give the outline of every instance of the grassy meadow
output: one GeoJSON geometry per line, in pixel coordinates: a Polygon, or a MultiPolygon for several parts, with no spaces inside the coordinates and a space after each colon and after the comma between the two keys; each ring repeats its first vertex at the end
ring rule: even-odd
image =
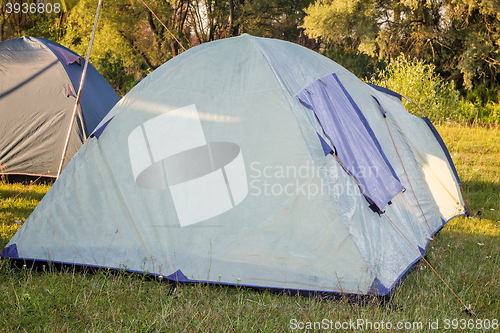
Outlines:
{"type": "MultiPolygon", "coordinates": [[[[429,245],[427,256],[429,261],[459,297],[473,310],[478,319],[467,314],[462,305],[425,263],[420,262],[404,281],[390,301],[381,304],[377,298],[366,299],[365,303],[353,303],[346,300],[329,300],[278,294],[245,288],[200,284],[182,284],[176,287],[158,280],[149,280],[145,275],[99,271],[94,274],[67,269],[59,271],[46,267],[39,271],[11,266],[10,260],[0,259],[0,332],[251,332],[314,331],[397,331],[398,322],[407,331],[470,331],[499,332],[500,308],[500,129],[495,127],[465,126],[457,124],[445,124],[437,127],[449,148],[462,181],[471,216],[455,218],[447,224],[429,245]],[[351,323],[364,324],[356,329],[351,323]]],[[[11,184],[1,181],[0,186],[0,248],[4,247],[19,227],[26,219],[49,188],[45,185],[29,185],[11,184]]]]}

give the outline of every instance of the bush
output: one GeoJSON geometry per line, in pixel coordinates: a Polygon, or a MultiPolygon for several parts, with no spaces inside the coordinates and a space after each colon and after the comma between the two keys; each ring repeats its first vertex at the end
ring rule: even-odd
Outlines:
{"type": "MultiPolygon", "coordinates": [[[[392,59],[385,69],[379,70],[370,82],[394,91],[410,99],[418,105],[431,121],[438,124],[450,121],[462,123],[500,123],[500,104],[491,100],[485,104],[477,95],[474,103],[467,98],[462,98],[456,89],[453,81],[449,82],[444,81],[435,71],[435,66],[419,60],[410,61],[402,55],[397,58],[392,59]]],[[[421,112],[411,103],[403,99],[403,103],[409,112],[418,116],[422,116],[421,112]]]]}
{"type": "MultiPolygon", "coordinates": [[[[371,79],[371,83],[388,88],[410,99],[418,105],[428,117],[432,121],[436,123],[444,122],[450,119],[454,120],[458,120],[460,112],[460,97],[459,93],[455,88],[454,82],[446,82],[436,73],[434,64],[426,64],[420,60],[409,61],[405,56],[400,56],[392,59],[385,69],[377,72],[375,77],[371,79]]],[[[418,116],[422,116],[421,112],[411,103],[403,99],[405,106],[409,112],[418,116]]]]}
{"type": "Polygon", "coordinates": [[[481,109],[483,116],[479,119],[485,122],[499,124],[500,122],[500,103],[495,103],[491,102],[482,107],[481,108],[481,109]]]}
{"type": "Polygon", "coordinates": [[[476,103],[480,100],[482,107],[491,102],[496,103],[500,102],[500,84],[497,82],[490,80],[490,81],[475,83],[474,88],[465,92],[465,98],[469,101],[476,103]]]}
{"type": "Polygon", "coordinates": [[[109,56],[110,57],[99,58],[95,66],[98,70],[109,83],[122,98],[129,90],[130,90],[134,87],[137,81],[132,73],[126,73],[122,60],[120,58],[116,59],[109,56]]]}

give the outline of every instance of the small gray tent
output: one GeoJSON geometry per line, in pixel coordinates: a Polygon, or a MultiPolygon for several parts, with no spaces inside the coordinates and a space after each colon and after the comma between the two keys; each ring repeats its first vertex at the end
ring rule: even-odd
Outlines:
{"type": "MultiPolygon", "coordinates": [[[[59,44],[42,38],[24,37],[0,42],[0,173],[11,175],[43,175],[47,177],[55,177],[63,151],[67,133],[79,86],[85,60],[75,53],[59,44]]],[[[93,66],[89,64],[79,107],[77,111],[76,126],[73,127],[68,152],[79,146],[109,111],[120,99],[115,91],[93,66]]],[[[65,166],[70,161],[73,152],[65,161],[65,166]]]]}
{"type": "Polygon", "coordinates": [[[393,291],[410,267],[423,256],[433,234],[452,218],[466,212],[460,190],[460,182],[446,147],[428,119],[414,116],[406,111],[399,95],[386,89],[368,85],[334,62],[306,48],[287,42],[245,35],[200,45],[186,51],[157,69],[130,91],[103,120],[86,147],[82,147],[29,218],[1,252],[4,257],[147,272],[173,280],[206,282],[271,288],[295,291],[386,295],[393,291]]]}

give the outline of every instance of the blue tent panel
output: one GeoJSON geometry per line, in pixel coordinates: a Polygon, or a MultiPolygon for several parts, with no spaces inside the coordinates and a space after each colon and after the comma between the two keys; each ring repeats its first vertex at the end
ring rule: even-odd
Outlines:
{"type": "Polygon", "coordinates": [[[1,251],[1,255],[5,258],[17,258],[19,257],[16,244],[11,244],[10,246],[6,247],[1,251]]]}
{"type": "Polygon", "coordinates": [[[100,136],[101,136],[105,129],[114,117],[111,117],[110,119],[106,121],[106,122],[93,132],[92,136],[95,136],[98,140],[100,136]]]}
{"type": "MultiPolygon", "coordinates": [[[[98,71],[91,65],[87,67],[87,71],[80,101],[86,136],[88,137],[108,112],[120,99],[118,95],[110,85],[98,71]]],[[[82,72],[85,64],[85,59],[81,59],[81,65],[77,62],[67,64],[61,56],[55,49],[54,46],[76,56],[77,54],[61,45],[46,39],[40,38],[35,38],[40,42],[49,48],[60,61],[72,83],[76,93],[79,89],[82,72]]]]}
{"type": "Polygon", "coordinates": [[[336,75],[332,74],[314,82],[301,91],[297,96],[302,103],[314,111],[325,133],[337,150],[339,159],[348,172],[357,180],[364,195],[373,202],[381,209],[386,206],[395,195],[404,189],[387,159],[366,120],[346,90],[341,84],[336,75]]]}

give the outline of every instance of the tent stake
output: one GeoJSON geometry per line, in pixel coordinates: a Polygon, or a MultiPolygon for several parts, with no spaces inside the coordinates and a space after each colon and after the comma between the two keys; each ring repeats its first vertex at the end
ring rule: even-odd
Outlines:
{"type": "MultiPolygon", "coordinates": [[[[100,11],[102,3],[102,0],[99,0],[95,19],[92,33],[87,53],[84,68],[82,74],[76,99],[71,118],[68,130],[64,147],[60,163],[57,174],[57,178],[58,178],[62,170],[68,147],[72,129],[75,119],[82,92],[86,74],[90,55],[94,38],[99,16],[100,11]]],[[[86,135],[84,131],[84,135],[86,139],[86,135]]]]}

